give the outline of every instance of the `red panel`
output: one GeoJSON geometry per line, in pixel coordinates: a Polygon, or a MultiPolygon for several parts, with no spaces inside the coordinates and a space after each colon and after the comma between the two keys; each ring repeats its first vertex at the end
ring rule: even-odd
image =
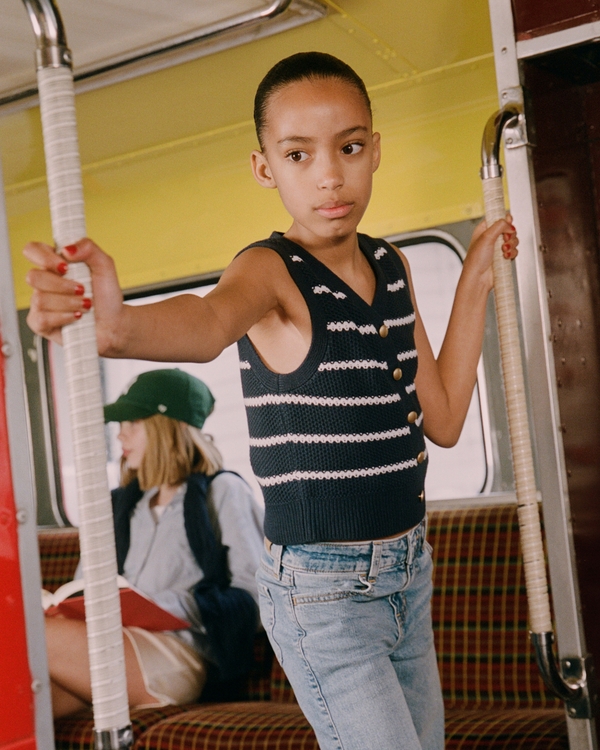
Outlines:
{"type": "Polygon", "coordinates": [[[526,39],[596,21],[600,19],[600,0],[512,0],[516,35],[519,40],[526,39]]]}
{"type": "Polygon", "coordinates": [[[6,415],[5,397],[4,357],[0,354],[0,579],[2,583],[0,591],[0,698],[0,750],[31,750],[35,747],[33,701],[31,686],[32,680],[28,662],[24,610],[22,597],[18,548],[17,527],[11,474],[6,415]]]}

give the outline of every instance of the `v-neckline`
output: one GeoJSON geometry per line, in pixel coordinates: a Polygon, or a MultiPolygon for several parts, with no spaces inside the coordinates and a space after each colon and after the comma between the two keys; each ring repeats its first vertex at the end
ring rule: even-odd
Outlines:
{"type": "Polygon", "coordinates": [[[359,250],[367,261],[375,276],[375,291],[371,303],[369,303],[346,282],[319,259],[293,240],[281,235],[286,241],[298,248],[324,271],[335,283],[338,287],[342,287],[341,291],[348,292],[351,297],[361,305],[367,308],[371,314],[381,307],[379,303],[385,290],[385,278],[381,269],[369,252],[367,248],[361,244],[359,234],[358,239],[359,250]]]}

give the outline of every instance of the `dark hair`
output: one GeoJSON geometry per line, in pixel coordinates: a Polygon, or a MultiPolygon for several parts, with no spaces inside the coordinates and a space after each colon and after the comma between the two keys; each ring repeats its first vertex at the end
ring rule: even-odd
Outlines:
{"type": "Polygon", "coordinates": [[[370,99],[363,81],[349,65],[330,54],[318,52],[301,52],[283,59],[270,69],[258,86],[254,102],[254,118],[257,136],[261,149],[263,145],[262,137],[266,122],[266,111],[270,97],[276,92],[291,83],[307,79],[311,80],[332,78],[347,82],[356,88],[364,100],[370,114],[372,114],[370,99]]]}

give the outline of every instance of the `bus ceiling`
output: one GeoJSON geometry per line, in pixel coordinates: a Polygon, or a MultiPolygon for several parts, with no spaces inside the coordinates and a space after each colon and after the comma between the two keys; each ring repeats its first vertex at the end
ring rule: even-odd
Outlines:
{"type": "MultiPolygon", "coordinates": [[[[77,0],[60,0],[56,5],[69,32],[69,42],[77,52],[74,64],[74,75],[78,91],[88,90],[171,66],[286,30],[322,17],[327,13],[327,7],[318,0],[221,0],[217,3],[204,0],[175,0],[162,9],[155,3],[149,6],[146,0],[125,0],[117,4],[104,0],[97,0],[93,3],[82,3],[77,0]]],[[[0,32],[0,43],[6,62],[0,74],[0,106],[18,102],[20,106],[37,104],[37,87],[31,51],[31,26],[22,2],[2,0],[2,28],[0,32]]],[[[34,25],[39,24],[39,35],[52,34],[52,21],[49,25],[44,16],[53,17],[51,0],[25,0],[27,10],[34,25]]]]}

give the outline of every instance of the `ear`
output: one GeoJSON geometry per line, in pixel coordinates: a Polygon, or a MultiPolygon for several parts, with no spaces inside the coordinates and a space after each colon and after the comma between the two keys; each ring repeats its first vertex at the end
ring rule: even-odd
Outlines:
{"type": "Polygon", "coordinates": [[[380,163],[381,157],[381,138],[379,132],[375,132],[372,137],[373,139],[373,162],[372,171],[375,172],[378,168],[380,163]]]}
{"type": "Polygon", "coordinates": [[[254,150],[251,155],[251,166],[254,178],[262,186],[266,188],[276,188],[277,186],[275,180],[272,175],[266,156],[262,151],[254,150]]]}

